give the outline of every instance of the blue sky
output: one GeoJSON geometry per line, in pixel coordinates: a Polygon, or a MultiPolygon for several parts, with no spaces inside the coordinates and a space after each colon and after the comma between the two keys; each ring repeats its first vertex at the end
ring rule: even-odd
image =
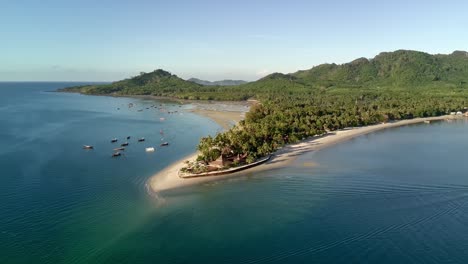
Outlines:
{"type": "Polygon", "coordinates": [[[0,81],[113,81],[159,68],[167,70],[183,78],[195,77],[209,80],[228,79],[254,80],[272,72],[293,72],[327,62],[344,63],[359,57],[372,57],[383,51],[391,51],[399,49],[411,49],[434,53],[450,53],[455,50],[468,50],[468,15],[468,1],[412,1],[408,0],[378,1],[365,0],[347,1],[330,0],[326,1],[312,1],[238,0],[234,1],[194,0],[149,1],[93,0],[68,1],[64,0],[0,0],[0,81]]]}

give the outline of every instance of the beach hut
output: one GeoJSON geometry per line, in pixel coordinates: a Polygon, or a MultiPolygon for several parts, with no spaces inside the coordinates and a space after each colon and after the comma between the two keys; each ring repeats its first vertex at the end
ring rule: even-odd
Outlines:
{"type": "Polygon", "coordinates": [[[209,164],[210,166],[223,167],[227,165],[227,159],[225,155],[221,155],[215,160],[210,162],[209,164]]]}

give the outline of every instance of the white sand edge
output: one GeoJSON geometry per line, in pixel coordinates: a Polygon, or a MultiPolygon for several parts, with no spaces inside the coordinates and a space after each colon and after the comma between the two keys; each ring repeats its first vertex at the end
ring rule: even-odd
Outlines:
{"type": "Polygon", "coordinates": [[[242,171],[230,174],[183,179],[178,176],[179,170],[185,165],[183,161],[187,160],[194,161],[199,153],[195,153],[171,165],[165,169],[152,176],[147,183],[150,190],[157,193],[170,190],[232,177],[243,175],[247,172],[256,171],[263,171],[283,167],[295,159],[297,156],[307,152],[316,151],[353,138],[358,136],[363,135],[384,129],[397,127],[424,122],[458,118],[454,116],[446,115],[437,117],[419,118],[396,121],[387,123],[368,126],[345,129],[331,132],[323,136],[311,138],[295,144],[288,145],[274,153],[271,159],[267,162],[252,168],[247,169],[242,171]]]}

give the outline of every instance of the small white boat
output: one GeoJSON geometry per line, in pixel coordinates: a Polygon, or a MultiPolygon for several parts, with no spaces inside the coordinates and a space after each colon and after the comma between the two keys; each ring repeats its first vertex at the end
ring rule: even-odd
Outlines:
{"type": "Polygon", "coordinates": [[[155,150],[155,148],[153,147],[149,147],[145,148],[145,151],[148,152],[154,152],[155,150]]]}
{"type": "Polygon", "coordinates": [[[83,149],[94,149],[94,147],[90,145],[85,145],[84,144],[83,149]]]}
{"type": "Polygon", "coordinates": [[[429,120],[425,120],[424,123],[429,124],[430,124],[430,121],[429,120]]]}

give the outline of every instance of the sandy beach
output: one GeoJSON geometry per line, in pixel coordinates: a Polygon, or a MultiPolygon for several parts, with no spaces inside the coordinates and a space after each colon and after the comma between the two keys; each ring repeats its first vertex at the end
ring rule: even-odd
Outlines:
{"type": "Polygon", "coordinates": [[[316,151],[359,136],[385,129],[397,127],[424,122],[457,118],[456,116],[446,116],[424,118],[417,118],[408,120],[404,120],[362,127],[350,128],[331,132],[325,135],[308,139],[295,144],[288,145],[274,153],[269,161],[261,165],[239,172],[223,175],[185,179],[178,177],[178,172],[184,165],[184,161],[189,160],[194,160],[197,156],[197,152],[173,164],[150,178],[148,183],[150,190],[157,193],[198,184],[244,175],[248,172],[255,172],[275,169],[286,166],[298,156],[307,152],[316,151]]]}
{"type": "Polygon", "coordinates": [[[223,111],[211,110],[199,108],[194,109],[190,111],[196,114],[202,115],[211,119],[215,122],[219,124],[224,130],[227,130],[237,123],[245,117],[245,113],[244,112],[232,111],[223,111]]]}

